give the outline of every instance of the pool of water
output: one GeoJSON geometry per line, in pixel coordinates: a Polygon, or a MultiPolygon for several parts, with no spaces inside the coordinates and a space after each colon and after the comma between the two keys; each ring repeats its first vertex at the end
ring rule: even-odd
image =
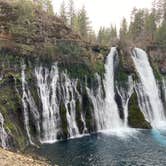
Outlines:
{"type": "Polygon", "coordinates": [[[46,144],[36,151],[38,154],[47,158],[52,164],[52,165],[56,164],[60,166],[166,166],[166,132],[155,130],[141,130],[130,134],[126,134],[122,136],[113,135],[108,133],[109,132],[104,133],[100,133],[87,136],[80,138],[63,141],[52,144],[46,144]]]}

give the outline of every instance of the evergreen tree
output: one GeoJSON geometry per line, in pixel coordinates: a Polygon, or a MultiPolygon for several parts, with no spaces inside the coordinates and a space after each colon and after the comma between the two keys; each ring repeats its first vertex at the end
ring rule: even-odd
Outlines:
{"type": "Polygon", "coordinates": [[[97,43],[100,45],[109,46],[114,43],[114,42],[117,38],[117,34],[116,25],[115,27],[111,25],[111,26],[110,28],[100,27],[97,37],[97,43]]]}
{"type": "Polygon", "coordinates": [[[89,21],[89,17],[88,19],[87,15],[84,5],[81,10],[79,12],[77,18],[78,24],[77,24],[79,32],[79,33],[84,39],[88,39],[88,34],[90,30],[90,28],[89,23],[90,25],[89,21]]]}
{"type": "Polygon", "coordinates": [[[125,18],[123,18],[120,29],[120,39],[122,39],[122,40],[126,38],[127,36],[128,31],[128,27],[127,22],[125,18]]]}
{"type": "Polygon", "coordinates": [[[130,26],[129,29],[129,34],[132,39],[132,40],[136,40],[138,38],[142,35],[144,31],[144,27],[145,19],[144,20],[145,16],[144,18],[145,14],[145,10],[144,9],[140,9],[138,10],[134,8],[131,15],[133,16],[131,20],[130,26]]]}
{"type": "Polygon", "coordinates": [[[50,0],[37,0],[39,1],[35,1],[35,2],[41,10],[43,10],[49,14],[52,15],[54,15],[53,6],[52,5],[52,1],[50,0]]]}
{"type": "Polygon", "coordinates": [[[74,5],[74,1],[73,0],[69,0],[69,4],[68,9],[69,9],[68,14],[69,21],[69,25],[72,30],[74,30],[74,24],[75,20],[74,22],[75,16],[75,12],[74,5]]]}
{"type": "Polygon", "coordinates": [[[156,36],[156,40],[159,45],[166,47],[166,21],[163,21],[161,26],[158,28],[156,36]]]}
{"type": "Polygon", "coordinates": [[[60,16],[65,24],[67,24],[68,19],[67,21],[67,15],[66,8],[64,0],[63,1],[60,7],[60,16]]]}
{"type": "Polygon", "coordinates": [[[96,35],[94,31],[91,29],[88,34],[88,42],[92,43],[96,43],[96,39],[97,41],[96,36],[96,35]]]}
{"type": "Polygon", "coordinates": [[[153,42],[154,40],[154,38],[156,30],[156,25],[155,14],[153,10],[150,14],[148,13],[146,14],[145,21],[145,27],[144,32],[146,33],[144,33],[147,38],[149,38],[150,42],[153,42]]]}

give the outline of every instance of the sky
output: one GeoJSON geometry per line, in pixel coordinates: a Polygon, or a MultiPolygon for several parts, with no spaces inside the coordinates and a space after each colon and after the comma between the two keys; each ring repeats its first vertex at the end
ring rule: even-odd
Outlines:
{"type": "MultiPolygon", "coordinates": [[[[123,17],[127,18],[128,22],[130,19],[130,15],[133,8],[133,7],[142,8],[150,8],[153,0],[74,0],[76,10],[80,8],[84,5],[87,11],[88,16],[90,19],[92,27],[94,28],[96,32],[98,31],[101,26],[105,26],[108,27],[112,24],[117,26],[118,30],[119,29],[121,21],[123,18],[123,17]]],[[[59,11],[60,6],[63,0],[52,0],[55,11],[55,12],[59,11]]],[[[64,0],[66,4],[68,4],[68,0],[64,0]]]]}

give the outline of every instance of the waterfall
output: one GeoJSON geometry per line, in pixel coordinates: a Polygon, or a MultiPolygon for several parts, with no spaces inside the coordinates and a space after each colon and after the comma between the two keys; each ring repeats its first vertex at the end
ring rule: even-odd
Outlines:
{"type": "Polygon", "coordinates": [[[104,99],[102,87],[101,82],[102,81],[100,76],[97,73],[96,75],[98,86],[98,87],[96,91],[96,95],[95,95],[93,90],[88,88],[88,86],[86,89],[89,96],[93,104],[94,108],[94,113],[97,129],[98,130],[100,130],[105,129],[107,121],[106,123],[105,119],[106,121],[105,115],[104,104],[105,106],[104,101],[104,99]]]}
{"type": "Polygon", "coordinates": [[[132,77],[133,76],[128,76],[128,80],[127,84],[125,88],[121,87],[116,86],[118,87],[116,87],[118,93],[121,98],[122,104],[124,115],[124,126],[127,127],[128,127],[128,106],[130,98],[133,93],[134,87],[134,83],[132,77]]]}
{"type": "MultiPolygon", "coordinates": [[[[87,133],[86,121],[85,117],[86,117],[84,110],[82,110],[82,100],[81,90],[77,90],[78,80],[76,79],[71,79],[67,74],[67,72],[59,72],[57,62],[49,67],[40,66],[36,66],[34,71],[34,75],[36,79],[37,87],[37,91],[39,102],[35,103],[36,102],[31,94],[25,72],[25,65],[22,65],[22,98],[24,118],[25,127],[30,144],[34,144],[34,138],[32,141],[30,122],[31,118],[33,118],[33,122],[37,131],[39,141],[42,143],[52,143],[63,137],[63,131],[62,124],[65,120],[66,126],[65,131],[66,136],[72,138],[87,133]],[[77,102],[79,102],[80,110],[77,110],[77,102]],[[61,110],[62,106],[64,109],[62,114],[61,110]],[[81,128],[78,123],[82,123],[81,128]]],[[[96,131],[106,130],[115,131],[122,131],[126,128],[128,128],[128,106],[129,100],[133,92],[133,88],[134,84],[131,76],[128,77],[128,81],[127,86],[123,87],[115,87],[114,75],[114,71],[118,61],[118,54],[117,49],[113,47],[110,52],[106,59],[104,80],[97,74],[95,75],[97,83],[96,89],[90,89],[86,85],[86,90],[89,97],[93,105],[94,110],[92,112],[95,123],[96,131]],[[120,117],[120,111],[115,100],[115,88],[117,88],[117,91],[122,101],[124,116],[124,121],[120,117]]]]}
{"type": "Polygon", "coordinates": [[[153,71],[148,60],[147,54],[142,50],[138,48],[135,48],[132,53],[132,58],[139,76],[140,81],[137,85],[136,87],[136,91],[138,96],[139,101],[139,105],[147,121],[148,120],[150,122],[153,128],[161,128],[164,124],[165,126],[165,120],[164,109],[159,95],[159,91],[157,85],[153,72],[153,71]]]}
{"type": "MultiPolygon", "coordinates": [[[[75,84],[74,85],[76,86],[73,87],[76,94],[78,100],[81,105],[82,105],[82,97],[78,91],[77,88],[78,80],[75,80],[75,84]]],[[[80,112],[81,116],[81,120],[83,123],[83,129],[82,133],[85,134],[83,133],[87,133],[87,129],[85,120],[85,116],[84,116],[82,111],[80,112]]]]}
{"type": "Polygon", "coordinates": [[[0,81],[4,78],[2,77],[4,76],[0,75],[0,81]]]}
{"type": "Polygon", "coordinates": [[[0,114],[0,144],[3,148],[7,148],[7,138],[8,136],[4,128],[4,119],[1,113],[0,114]]]}
{"type": "Polygon", "coordinates": [[[118,109],[117,104],[115,101],[114,77],[114,61],[117,55],[117,51],[115,47],[113,47],[110,52],[108,56],[107,57],[105,67],[105,78],[104,82],[105,92],[106,97],[105,98],[105,113],[103,119],[104,117],[105,124],[105,128],[108,129],[114,129],[121,128],[123,125],[122,120],[120,118],[118,109]]]}
{"type": "Polygon", "coordinates": [[[134,85],[133,80],[131,75],[130,77],[129,75],[127,84],[124,88],[122,87],[116,87],[118,93],[121,98],[124,115],[124,122],[120,119],[120,115],[117,104],[115,100],[114,71],[114,67],[115,67],[118,54],[116,48],[112,48],[109,55],[108,55],[105,66],[106,73],[105,74],[104,84],[105,98],[104,96],[102,86],[102,82],[101,78],[97,73],[96,76],[98,87],[95,91],[92,89],[87,88],[87,92],[93,104],[94,108],[94,115],[96,123],[97,128],[98,132],[100,130],[120,131],[120,129],[122,129],[121,131],[128,131],[123,129],[127,129],[128,127],[128,106],[129,100],[133,92],[134,85]]]}
{"type": "MultiPolygon", "coordinates": [[[[60,108],[60,101],[64,104],[66,112],[67,126],[68,133],[69,137],[75,137],[79,135],[79,131],[76,120],[76,99],[78,98],[81,104],[81,98],[77,90],[76,89],[77,84],[77,80],[73,80],[68,77],[66,73],[59,73],[57,64],[54,64],[51,68],[50,72],[49,69],[41,66],[40,67],[36,67],[35,72],[35,73],[37,80],[38,92],[42,105],[42,112],[41,110],[42,118],[41,122],[42,126],[42,135],[41,142],[44,143],[51,143],[57,141],[57,136],[59,135],[57,134],[61,132],[61,125],[62,121],[61,120],[59,106],[60,108]]],[[[86,130],[85,119],[81,113],[81,119],[84,125],[84,131],[86,130]]]]}
{"type": "Polygon", "coordinates": [[[41,67],[43,66],[37,67],[35,69],[35,73],[37,80],[38,91],[40,100],[41,100],[42,106],[41,114],[42,118],[41,123],[41,130],[42,132],[40,141],[43,143],[48,143],[55,142],[57,139],[57,135],[60,130],[60,124],[61,122],[59,112],[59,107],[57,101],[57,97],[56,92],[58,84],[59,73],[58,72],[57,64],[55,64],[51,67],[51,71],[50,72],[48,68],[41,67]]]}
{"type": "Polygon", "coordinates": [[[162,87],[164,100],[164,101],[166,105],[166,82],[164,78],[162,78],[162,87]]]}
{"type": "Polygon", "coordinates": [[[23,92],[22,97],[23,110],[24,118],[24,123],[26,131],[30,144],[34,145],[33,144],[35,143],[32,142],[29,126],[29,114],[28,103],[28,99],[29,99],[27,94],[26,91],[26,85],[27,83],[25,77],[25,65],[22,65],[22,94],[23,92]]]}
{"type": "Polygon", "coordinates": [[[74,81],[68,78],[66,74],[63,73],[62,75],[64,78],[64,83],[62,85],[62,92],[64,97],[64,101],[66,110],[66,114],[68,126],[68,130],[70,137],[72,137],[80,134],[79,133],[79,132],[76,121],[76,95],[74,89],[75,91],[77,83],[74,79],[74,81]]]}

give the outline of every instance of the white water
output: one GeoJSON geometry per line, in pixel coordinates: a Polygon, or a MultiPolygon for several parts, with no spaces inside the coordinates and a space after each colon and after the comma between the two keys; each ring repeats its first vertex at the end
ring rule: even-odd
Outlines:
{"type": "Polygon", "coordinates": [[[128,106],[130,98],[133,93],[134,89],[134,83],[132,77],[133,76],[128,76],[128,81],[126,86],[127,86],[126,88],[120,87],[118,88],[117,86],[117,91],[120,97],[121,97],[123,110],[124,114],[124,126],[127,127],[128,127],[128,106]]]}
{"type": "Polygon", "coordinates": [[[165,105],[166,103],[166,81],[163,77],[162,79],[162,85],[163,89],[162,87],[163,93],[164,97],[163,95],[164,98],[165,105]]]}
{"type": "Polygon", "coordinates": [[[4,128],[4,119],[1,113],[0,114],[0,144],[3,148],[7,148],[7,138],[8,136],[4,128]]]}
{"type": "Polygon", "coordinates": [[[104,128],[107,129],[118,129],[123,127],[123,123],[121,119],[120,120],[119,111],[117,105],[117,103],[115,101],[114,81],[114,59],[115,59],[117,55],[117,51],[115,47],[112,47],[110,53],[107,57],[106,63],[105,66],[105,78],[104,82],[105,92],[106,97],[105,98],[105,112],[103,116],[105,124],[104,128]]]}
{"type": "MultiPolygon", "coordinates": [[[[25,66],[23,66],[22,73],[22,87],[23,93],[22,100],[24,108],[24,116],[25,126],[28,137],[31,144],[33,144],[30,133],[29,120],[30,112],[35,120],[35,126],[38,132],[38,136],[41,143],[52,143],[57,141],[57,137],[62,134],[62,124],[59,107],[62,102],[65,106],[66,112],[68,137],[73,138],[80,136],[80,134],[84,134],[87,133],[84,110],[81,113],[81,119],[83,123],[83,132],[79,133],[78,125],[76,121],[76,101],[79,100],[81,106],[82,104],[82,97],[79,93],[77,89],[77,79],[70,79],[67,74],[63,72],[59,73],[57,64],[53,64],[50,69],[46,67],[41,66],[35,67],[35,73],[37,84],[38,91],[38,95],[40,99],[41,105],[37,108],[36,104],[34,100],[28,87],[28,84],[26,80],[25,70],[25,66]]],[[[116,64],[118,56],[116,48],[112,48],[106,62],[105,67],[106,72],[105,74],[105,78],[103,82],[100,76],[96,74],[96,78],[98,83],[98,87],[95,91],[86,87],[87,92],[93,104],[94,110],[92,113],[94,116],[97,128],[97,131],[108,131],[114,132],[119,135],[124,135],[121,134],[130,131],[128,127],[128,103],[131,96],[133,92],[133,84],[132,77],[129,76],[127,88],[127,92],[122,88],[118,89],[118,92],[121,97],[123,106],[124,116],[124,121],[120,119],[120,115],[117,104],[115,100],[114,71],[114,65],[116,64]],[[105,98],[103,90],[104,88],[105,94],[105,98]]]]}
{"type": "Polygon", "coordinates": [[[112,48],[109,55],[108,54],[107,60],[105,66],[106,73],[105,74],[104,86],[105,94],[105,99],[104,96],[102,86],[102,81],[99,75],[97,73],[96,76],[98,84],[98,88],[95,91],[92,89],[87,88],[87,92],[93,104],[94,108],[94,115],[98,131],[101,131],[105,133],[112,134],[124,137],[133,131],[128,127],[128,106],[129,100],[133,92],[133,90],[134,84],[131,76],[128,77],[128,79],[127,88],[122,88],[121,86],[120,90],[117,86],[117,90],[121,98],[123,107],[124,115],[124,121],[120,119],[119,109],[115,100],[114,73],[114,66],[116,63],[117,56],[118,56],[116,48],[112,48]]]}
{"type": "MultiPolygon", "coordinates": [[[[78,99],[80,104],[82,105],[82,94],[81,96],[77,89],[77,85],[78,81],[77,79],[75,82],[74,90],[76,94],[76,98],[78,99]]],[[[81,112],[81,120],[83,123],[83,133],[82,131],[83,134],[87,133],[88,129],[87,130],[85,119],[85,114],[84,116],[83,112],[81,112]]]]}
{"type": "MultiPolygon", "coordinates": [[[[59,74],[57,64],[55,64],[51,67],[51,71],[50,71],[46,68],[42,67],[38,67],[35,69],[35,73],[37,80],[37,85],[39,89],[39,96],[41,100],[42,106],[42,135],[41,142],[44,143],[51,143],[57,141],[57,137],[59,132],[61,132],[61,122],[59,106],[60,106],[60,102],[64,103],[65,109],[66,109],[67,127],[68,133],[70,138],[76,137],[80,135],[76,120],[76,99],[79,99],[80,103],[82,102],[81,96],[78,92],[76,87],[77,85],[77,80],[72,80],[64,73],[59,74]]],[[[82,113],[81,114],[81,119],[83,123],[84,127],[84,129],[83,133],[86,132],[85,118],[84,117],[82,113]]]]}
{"type": "Polygon", "coordinates": [[[105,110],[104,108],[105,104],[103,94],[101,83],[102,80],[101,79],[99,75],[97,73],[96,75],[97,80],[98,84],[98,87],[96,91],[96,95],[95,95],[93,90],[91,88],[91,91],[88,87],[86,88],[88,95],[90,98],[93,104],[94,108],[94,113],[97,129],[97,130],[101,130],[105,128],[106,127],[106,123],[108,123],[104,120],[106,120],[105,115],[105,110]]]}
{"type": "Polygon", "coordinates": [[[22,65],[22,94],[23,92],[22,97],[23,110],[24,118],[24,123],[26,131],[30,144],[34,144],[32,141],[29,129],[29,115],[28,104],[28,100],[27,102],[28,97],[26,91],[26,87],[25,87],[27,83],[26,84],[25,73],[25,65],[22,65]]]}
{"type": "Polygon", "coordinates": [[[68,78],[66,74],[63,73],[62,76],[63,78],[61,79],[64,79],[64,83],[62,85],[62,91],[64,98],[64,102],[66,110],[66,114],[68,126],[68,130],[70,137],[75,137],[73,136],[79,135],[79,132],[76,121],[76,106],[75,91],[74,91],[76,88],[77,82],[75,80],[73,81],[68,78]]]}
{"type": "Polygon", "coordinates": [[[57,83],[59,76],[58,71],[57,64],[55,64],[51,67],[51,71],[50,71],[46,68],[42,67],[38,67],[35,69],[35,73],[37,80],[37,85],[39,89],[38,93],[41,100],[42,106],[41,111],[42,121],[41,126],[42,130],[41,139],[40,141],[43,143],[47,143],[54,142],[57,140],[57,134],[60,129],[60,122],[61,124],[59,113],[59,107],[57,101],[56,90],[58,85],[58,81],[57,83]]]}
{"type": "Polygon", "coordinates": [[[138,84],[137,85],[136,90],[139,100],[139,104],[141,109],[144,114],[146,119],[150,122],[153,128],[161,128],[165,126],[166,124],[163,105],[159,96],[159,93],[156,81],[154,76],[153,71],[148,60],[147,54],[142,50],[138,48],[135,48],[133,51],[132,58],[134,63],[140,79],[140,83],[138,84]]]}

